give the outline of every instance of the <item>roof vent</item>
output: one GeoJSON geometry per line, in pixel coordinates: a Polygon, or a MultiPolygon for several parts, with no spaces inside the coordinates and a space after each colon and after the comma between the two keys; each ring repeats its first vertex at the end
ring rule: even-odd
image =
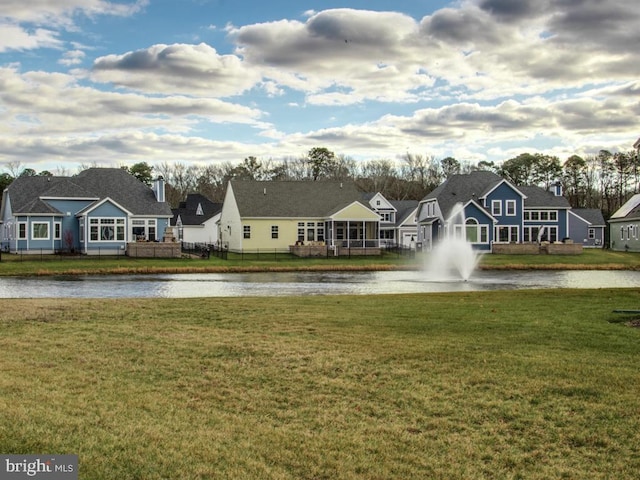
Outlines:
{"type": "Polygon", "coordinates": [[[266,186],[263,190],[263,195],[266,195],[267,191],[266,186]]]}

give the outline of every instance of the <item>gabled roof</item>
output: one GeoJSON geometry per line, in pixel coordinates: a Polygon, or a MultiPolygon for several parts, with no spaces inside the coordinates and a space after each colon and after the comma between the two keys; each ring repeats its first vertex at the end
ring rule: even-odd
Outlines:
{"type": "Polygon", "coordinates": [[[465,204],[471,200],[476,200],[483,197],[493,188],[503,181],[501,177],[494,173],[487,171],[475,171],[468,174],[460,174],[452,176],[422,199],[423,202],[431,199],[437,199],[443,216],[448,219],[455,205],[461,202],[465,204]]]}
{"type": "Polygon", "coordinates": [[[353,182],[311,181],[231,181],[230,185],[233,191],[241,217],[304,218],[325,218],[356,201],[362,201],[362,195],[357,189],[353,182]]]}
{"type": "Polygon", "coordinates": [[[591,226],[606,226],[606,223],[600,209],[573,209],[569,212],[579,217],[591,226]]]}
{"type": "Polygon", "coordinates": [[[640,194],[635,194],[610,217],[610,221],[613,220],[619,220],[635,218],[640,217],[640,194]]]}
{"type": "Polygon", "coordinates": [[[168,204],[164,202],[158,202],[152,190],[126,171],[119,168],[90,168],[73,177],[37,176],[19,177],[12,182],[7,189],[10,196],[14,214],[47,213],[55,213],[50,205],[44,207],[47,199],[84,199],[98,201],[102,199],[109,198],[135,215],[150,215],[169,216],[171,212],[168,204]],[[43,211],[47,207],[49,212],[43,211]]]}
{"type": "Polygon", "coordinates": [[[565,197],[556,195],[549,191],[537,186],[518,186],[519,190],[526,195],[524,202],[524,208],[571,208],[569,202],[565,197]]]}
{"type": "Polygon", "coordinates": [[[409,216],[413,214],[418,206],[419,202],[414,200],[406,200],[402,201],[390,201],[390,202],[396,210],[396,226],[399,226],[406,222],[409,216]]]}
{"type": "Polygon", "coordinates": [[[178,208],[172,209],[173,217],[171,224],[176,226],[178,217],[180,217],[182,225],[200,225],[220,213],[222,208],[222,204],[213,202],[203,195],[198,193],[188,194],[184,202],[181,202],[178,208]]]}

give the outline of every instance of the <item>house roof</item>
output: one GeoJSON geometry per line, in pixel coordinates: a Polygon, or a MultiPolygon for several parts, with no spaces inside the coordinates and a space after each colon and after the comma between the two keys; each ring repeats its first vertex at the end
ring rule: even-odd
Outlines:
{"type": "Polygon", "coordinates": [[[396,210],[396,226],[399,226],[403,224],[411,214],[413,214],[419,203],[418,201],[412,200],[406,200],[402,201],[390,201],[390,202],[396,210]]]}
{"type": "MultiPolygon", "coordinates": [[[[482,205],[481,199],[502,182],[507,182],[503,178],[492,172],[484,171],[475,171],[468,174],[460,174],[452,176],[426,196],[422,201],[437,199],[444,218],[448,218],[451,214],[455,205],[459,203],[466,204],[470,201],[475,201],[478,205],[482,205]]],[[[517,191],[524,196],[524,208],[571,208],[568,200],[562,196],[556,196],[551,192],[537,186],[516,186],[517,191]]]]}
{"type": "Polygon", "coordinates": [[[48,199],[88,199],[98,202],[108,197],[135,215],[150,215],[169,216],[171,212],[169,205],[165,202],[158,202],[152,190],[133,176],[119,168],[90,168],[73,177],[35,176],[19,177],[12,182],[7,189],[11,199],[11,204],[14,214],[55,213],[60,213],[45,201],[48,199]]]}
{"type": "Polygon", "coordinates": [[[605,226],[606,224],[604,218],[600,209],[572,209],[571,212],[584,220],[591,226],[605,226]]]}
{"type": "Polygon", "coordinates": [[[635,218],[640,217],[640,194],[635,194],[624,204],[610,217],[610,221],[613,220],[621,220],[635,218]]]}
{"type": "Polygon", "coordinates": [[[314,181],[230,181],[233,190],[241,217],[273,217],[290,218],[311,217],[320,218],[327,217],[356,201],[362,201],[362,194],[352,182],[314,181]]]}
{"type": "Polygon", "coordinates": [[[525,208],[533,208],[537,207],[542,208],[570,208],[570,205],[567,199],[563,196],[558,196],[549,191],[537,186],[519,186],[518,189],[526,196],[524,203],[525,208]]]}
{"type": "Polygon", "coordinates": [[[213,202],[203,195],[198,193],[188,194],[184,202],[181,202],[178,208],[172,209],[173,217],[171,224],[175,225],[179,216],[183,225],[200,225],[221,212],[222,204],[213,202]],[[199,206],[201,209],[201,214],[199,214],[199,206]]]}
{"type": "Polygon", "coordinates": [[[445,219],[449,217],[455,205],[461,202],[465,204],[471,200],[476,200],[481,198],[499,183],[503,181],[501,177],[494,173],[487,171],[475,171],[468,174],[458,174],[452,176],[426,196],[421,200],[437,199],[442,213],[445,219]]]}

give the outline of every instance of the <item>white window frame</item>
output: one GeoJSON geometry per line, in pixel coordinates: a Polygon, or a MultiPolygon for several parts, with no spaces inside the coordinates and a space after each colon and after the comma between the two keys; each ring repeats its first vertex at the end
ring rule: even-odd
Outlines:
{"type": "Polygon", "coordinates": [[[516,200],[506,200],[506,206],[505,204],[506,214],[508,216],[516,216],[517,208],[516,200]]]}
{"type": "Polygon", "coordinates": [[[491,211],[493,216],[501,216],[502,214],[502,201],[500,200],[492,200],[491,203],[491,211]]]}
{"type": "Polygon", "coordinates": [[[251,225],[243,225],[243,239],[251,239],[251,225]]]}
{"type": "Polygon", "coordinates": [[[471,217],[466,220],[465,225],[465,239],[471,243],[476,244],[485,244],[489,243],[489,228],[487,224],[480,224],[476,219],[471,217]],[[476,229],[476,241],[471,242],[469,239],[469,229],[476,229]],[[475,222],[470,224],[467,222],[475,222]]]}
{"type": "Polygon", "coordinates": [[[588,236],[587,234],[588,239],[595,239],[595,228],[588,228],[588,236]]]}
{"type": "Polygon", "coordinates": [[[519,243],[520,239],[519,238],[519,230],[518,226],[514,225],[507,225],[503,226],[495,226],[494,239],[495,243],[519,243]],[[505,230],[505,228],[508,232],[508,240],[504,241],[500,240],[500,234],[501,230],[505,230]],[[515,236],[515,240],[513,240],[513,234],[514,230],[516,234],[515,236]]]}
{"type": "Polygon", "coordinates": [[[28,231],[27,222],[17,222],[16,225],[17,230],[16,233],[16,238],[19,240],[26,240],[28,237],[28,231]],[[21,228],[23,228],[23,231],[21,231],[21,228]]]}
{"type": "Polygon", "coordinates": [[[121,217],[91,217],[89,220],[89,229],[88,242],[93,243],[113,243],[122,242],[126,240],[125,229],[125,219],[121,217]],[[103,234],[106,232],[105,228],[113,227],[113,238],[111,239],[103,238],[103,234]],[[94,229],[98,239],[93,239],[94,229]]]}
{"type": "Polygon", "coordinates": [[[137,241],[138,234],[134,234],[134,229],[144,229],[144,233],[140,236],[149,241],[153,241],[158,240],[157,232],[158,232],[156,219],[148,219],[136,218],[130,220],[130,227],[129,231],[130,237],[133,241],[137,241]],[[153,237],[152,239],[151,230],[153,230],[153,237]]]}
{"type": "Polygon", "coordinates": [[[271,238],[274,239],[278,239],[279,237],[279,226],[277,225],[272,225],[271,228],[271,238]]]}
{"type": "Polygon", "coordinates": [[[51,236],[51,226],[49,222],[35,221],[31,223],[31,239],[34,240],[49,240],[51,236]],[[36,237],[35,232],[37,226],[44,226],[42,225],[46,226],[46,236],[40,237],[36,237]]]}
{"type": "Polygon", "coordinates": [[[61,240],[62,238],[62,223],[60,222],[54,222],[54,240],[61,240]]]}

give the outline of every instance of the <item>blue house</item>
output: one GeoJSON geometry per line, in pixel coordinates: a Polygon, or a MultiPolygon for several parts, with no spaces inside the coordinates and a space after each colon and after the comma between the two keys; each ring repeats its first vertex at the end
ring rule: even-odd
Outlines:
{"type": "Polygon", "coordinates": [[[570,238],[577,243],[582,243],[583,247],[588,248],[604,248],[605,242],[606,221],[605,221],[601,210],[597,209],[573,209],[569,211],[569,226],[570,238]]]}
{"type": "Polygon", "coordinates": [[[512,244],[535,243],[542,241],[555,242],[568,237],[568,214],[570,206],[567,200],[562,196],[558,185],[552,193],[536,186],[517,187],[496,174],[486,171],[477,171],[467,174],[454,175],[421,200],[418,210],[418,244],[429,251],[438,241],[450,238],[464,238],[473,245],[476,250],[491,251],[494,244],[512,244]]]}
{"type": "Polygon", "coordinates": [[[53,253],[63,251],[75,251],[87,254],[122,254],[130,242],[160,240],[172,216],[171,210],[164,197],[165,186],[162,177],[158,178],[151,189],[121,168],[91,168],[71,177],[41,176],[26,176],[15,179],[3,193],[0,211],[2,220],[0,241],[3,250],[16,253],[53,253]]]}

